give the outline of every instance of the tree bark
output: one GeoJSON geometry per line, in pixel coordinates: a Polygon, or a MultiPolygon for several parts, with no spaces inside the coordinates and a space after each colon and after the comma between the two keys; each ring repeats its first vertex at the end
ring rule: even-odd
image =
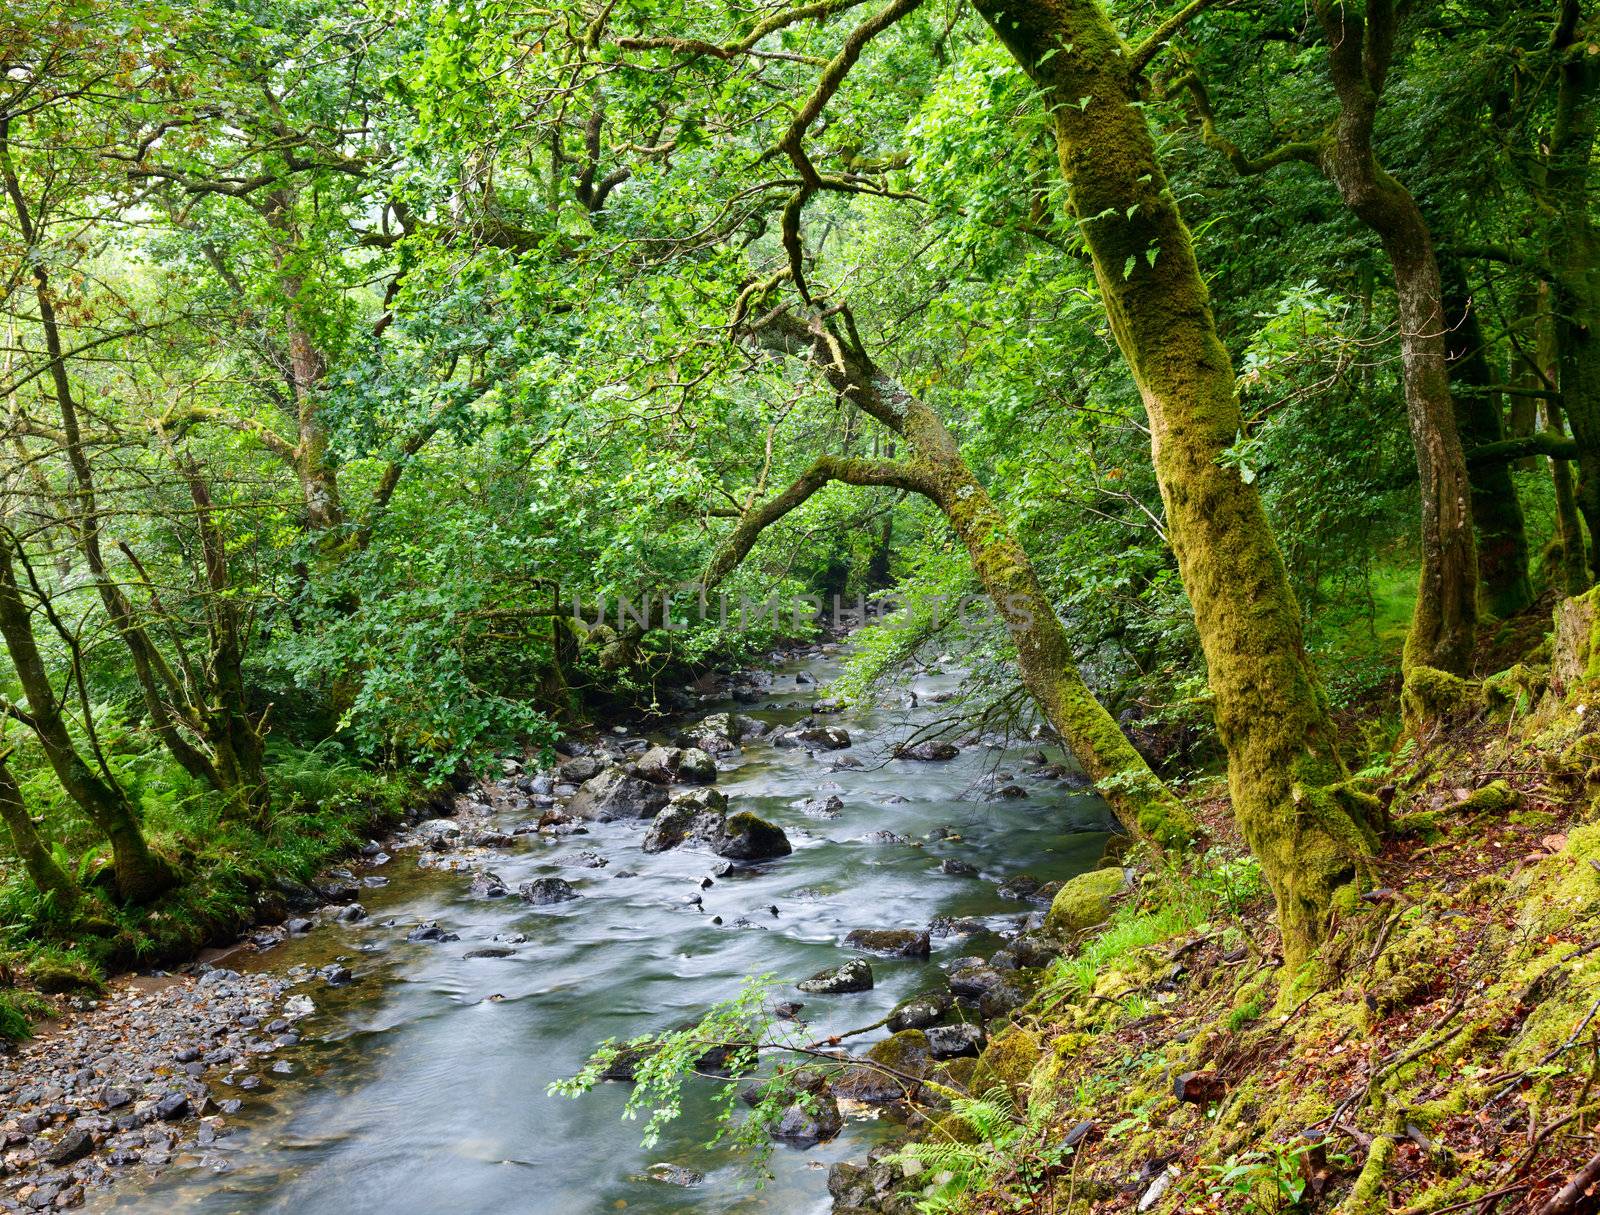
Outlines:
{"type": "Polygon", "coordinates": [[[1393,45],[1395,14],[1392,0],[1371,0],[1364,18],[1355,6],[1334,0],[1317,0],[1316,11],[1329,44],[1329,69],[1340,110],[1319,162],[1348,208],[1377,235],[1390,261],[1397,295],[1404,394],[1417,463],[1421,503],[1421,566],[1417,599],[1402,661],[1406,670],[1425,666],[1464,676],[1469,668],[1477,620],[1477,563],[1470,508],[1471,490],[1450,392],[1440,274],[1429,228],[1409,191],[1377,163],[1373,150],[1373,128],[1393,45]]]}
{"type": "MultiPolygon", "coordinates": [[[[1532,604],[1534,598],[1529,571],[1529,550],[1524,516],[1508,460],[1468,463],[1471,511],[1478,552],[1481,606],[1492,616],[1505,618],[1532,604]]],[[[1482,324],[1457,267],[1451,266],[1450,289],[1443,302],[1448,340],[1447,349],[1458,433],[1470,452],[1505,438],[1501,397],[1489,388],[1500,381],[1491,371],[1482,324]]]]}
{"type": "Polygon", "coordinates": [[[0,632],[27,701],[31,727],[64,790],[106,837],[112,846],[115,881],[121,897],[130,902],[149,902],[172,886],[174,879],[169,867],[148,848],[131,803],[112,781],[91,769],[77,751],[33,634],[29,612],[17,581],[9,537],[0,535],[0,632]]]}
{"type": "Polygon", "coordinates": [[[297,440],[292,462],[300,486],[308,527],[317,532],[332,532],[344,524],[344,513],[339,493],[337,468],[332,460],[321,394],[327,371],[326,358],[316,342],[308,316],[307,285],[304,275],[294,268],[295,259],[305,254],[295,250],[294,191],[286,186],[272,191],[267,204],[266,219],[276,245],[274,256],[280,272],[278,283],[284,306],[284,322],[288,353],[287,380],[297,440]]]}
{"type": "Polygon", "coordinates": [[[967,550],[977,577],[1003,619],[1017,653],[1020,679],[1051,726],[1130,833],[1159,847],[1180,846],[1192,839],[1197,827],[1189,811],[1150,769],[1088,687],[1077,666],[1068,637],[1031,562],[983,486],[976,479],[940,416],[878,368],[863,349],[849,347],[815,321],[809,327],[786,315],[770,317],[753,335],[771,348],[812,358],[836,391],[907,441],[909,460],[821,458],[784,492],[746,514],[716,552],[702,582],[714,587],[747,555],[762,532],[832,481],[858,485],[890,486],[918,493],[938,506],[967,550]]]}
{"type": "Polygon", "coordinates": [[[1138,385],[1151,426],[1153,457],[1173,546],[1204,650],[1219,735],[1227,750],[1234,813],[1275,894],[1287,960],[1304,961],[1325,933],[1335,890],[1367,877],[1374,838],[1365,818],[1367,803],[1349,791],[1322,689],[1303,645],[1299,610],[1257,491],[1220,459],[1241,431],[1234,373],[1217,331],[1189,235],[1157,158],[1128,51],[1097,0],[977,0],[978,9],[1042,91],[1053,116],[1061,166],[1070,187],[1070,206],[1084,233],[1111,326],[1138,385]]]}
{"type": "Polygon", "coordinates": [[[0,754],[0,816],[8,828],[16,853],[33,883],[41,893],[52,896],[55,908],[64,915],[70,916],[76,905],[78,894],[75,884],[57,863],[36,828],[28,811],[19,786],[8,765],[9,751],[0,754]]]}
{"type": "Polygon", "coordinates": [[[1562,405],[1578,448],[1576,501],[1590,532],[1587,558],[1589,581],[1600,575],[1600,233],[1591,217],[1588,192],[1600,94],[1600,65],[1593,54],[1573,53],[1591,37],[1583,27],[1583,6],[1576,0],[1564,0],[1552,45],[1562,65],[1544,181],[1551,205],[1546,246],[1552,272],[1551,297],[1562,405]]]}

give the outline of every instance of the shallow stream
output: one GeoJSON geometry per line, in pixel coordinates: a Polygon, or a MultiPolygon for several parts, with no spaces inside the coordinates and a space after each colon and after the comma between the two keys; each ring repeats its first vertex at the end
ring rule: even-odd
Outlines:
{"type": "MultiPolygon", "coordinates": [[[[1022,762],[1039,748],[969,746],[947,763],[885,759],[887,749],[943,710],[928,698],[956,688],[955,674],[933,672],[914,683],[922,707],[854,710],[825,719],[850,731],[850,751],[809,753],[755,742],[723,759],[719,783],[734,809],[750,809],[784,826],[795,853],[700,887],[719,859],[698,851],[641,852],[644,822],[591,823],[589,834],[556,839],[527,834],[488,862],[513,890],[527,878],[562,875],[583,897],[546,908],[470,896],[467,875],[418,868],[416,852],[401,852],[379,870],[390,884],[365,892],[366,921],[329,925],[232,966],[276,971],[342,956],[357,977],[349,987],[304,986],[318,1010],[298,1026],[306,1041],[284,1053],[292,1072],[264,1075],[217,1144],[142,1188],[130,1177],[89,1209],[124,1211],[275,1212],[330,1215],[520,1212],[583,1215],[622,1211],[651,1215],[687,1211],[807,1215],[828,1210],[827,1164],[860,1155],[892,1127],[854,1117],[835,1141],[806,1149],[778,1148],[765,1188],[753,1188],[733,1153],[704,1146],[714,1133],[708,1083],[653,1150],[640,1148],[641,1123],[620,1120],[627,1088],[614,1082],[577,1101],[546,1095],[549,1082],[577,1071],[597,1041],[680,1025],[757,973],[777,976],[776,997],[804,1000],[801,1015],[818,1037],[877,1021],[899,1000],[933,983],[939,960],[994,949],[996,940],[936,936],[932,962],[873,958],[874,990],[847,996],[799,996],[791,983],[851,957],[841,940],[854,927],[927,927],[936,917],[985,916],[999,929],[1033,908],[996,893],[1000,880],[1024,872],[1049,882],[1092,868],[1104,848],[1108,818],[1101,802],[1055,781],[1029,778],[1022,762]],[[704,1173],[704,1182],[686,1189],[647,1176],[658,1161],[704,1173]],[[526,935],[510,957],[469,959],[463,955],[508,932],[526,935]],[[449,943],[407,943],[407,930],[431,919],[461,938],[449,943]],[[799,803],[835,792],[845,806],[835,819],[810,818],[799,803]],[[609,858],[604,869],[557,868],[556,858],[588,849],[609,858]],[[988,800],[1000,773],[1013,773],[1027,798],[988,800]],[[980,877],[941,874],[943,857],[958,857],[978,867],[980,877]],[[868,841],[873,831],[893,831],[911,842],[868,841]],[[846,754],[863,761],[861,769],[832,768],[846,754]],[[959,840],[935,839],[940,828],[953,828],[959,840]]],[[[710,704],[780,723],[800,718],[838,670],[836,659],[814,657],[782,667],[761,706],[710,704]]],[[[864,1050],[882,1031],[850,1040],[864,1050]]]]}

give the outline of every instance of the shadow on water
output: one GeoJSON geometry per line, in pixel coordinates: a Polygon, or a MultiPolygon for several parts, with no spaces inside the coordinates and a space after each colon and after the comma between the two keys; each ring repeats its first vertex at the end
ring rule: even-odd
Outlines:
{"type": "MultiPolygon", "coordinates": [[[[469,896],[466,875],[420,870],[407,852],[381,870],[392,882],[366,897],[367,921],[325,926],[251,962],[271,971],[342,955],[358,977],[350,988],[304,987],[318,1008],[302,1025],[307,1041],[287,1052],[291,1074],[265,1073],[218,1143],[142,1189],[130,1180],[101,1200],[100,1210],[329,1213],[522,1212],[729,1212],[798,1215],[827,1211],[826,1165],[860,1154],[894,1128],[854,1119],[836,1141],[805,1150],[777,1149],[766,1186],[754,1189],[731,1151],[706,1147],[716,1128],[709,1084],[700,1087],[654,1150],[640,1148],[641,1125],[620,1120],[626,1091],[613,1083],[576,1102],[546,1095],[549,1082],[577,1071],[597,1041],[680,1025],[757,974],[773,974],[784,986],[847,957],[841,938],[856,927],[922,927],[938,916],[1016,917],[1029,908],[998,896],[995,881],[1025,871],[1046,882],[1085,871],[1101,856],[1109,820],[1100,801],[1046,781],[1024,781],[1027,799],[983,802],[976,791],[995,769],[1014,771],[1024,752],[972,747],[945,764],[886,759],[887,748],[932,711],[855,710],[828,720],[849,729],[863,768],[829,770],[840,755],[749,745],[719,779],[732,804],[780,822],[795,845],[794,855],[699,890],[717,858],[683,850],[649,857],[638,848],[644,823],[592,824],[591,834],[556,840],[527,836],[488,863],[508,884],[559,873],[584,896],[549,908],[469,896]],[[643,1176],[659,1160],[705,1173],[704,1183],[685,1190],[643,1176]],[[455,943],[407,943],[406,930],[428,919],[461,936],[455,943]],[[808,818],[797,803],[833,792],[845,803],[837,819],[808,818]],[[467,959],[497,934],[524,934],[510,957],[467,959]],[[557,868],[557,857],[590,849],[610,859],[601,869],[557,868]],[[942,875],[937,863],[949,855],[978,865],[982,878],[942,875]],[[889,829],[912,842],[875,843],[862,837],[889,829]],[[930,839],[939,828],[953,828],[959,840],[930,839]]],[[[873,959],[875,989],[846,997],[806,997],[803,1016],[818,1037],[874,1022],[902,998],[932,983],[939,960],[972,952],[972,939],[936,939],[933,962],[873,959]]],[[[825,683],[837,670],[830,661],[814,659],[787,667],[774,684],[769,721],[793,720],[816,694],[795,672],[825,683]]],[[[954,675],[932,675],[916,685],[923,696],[956,686],[954,675]]]]}

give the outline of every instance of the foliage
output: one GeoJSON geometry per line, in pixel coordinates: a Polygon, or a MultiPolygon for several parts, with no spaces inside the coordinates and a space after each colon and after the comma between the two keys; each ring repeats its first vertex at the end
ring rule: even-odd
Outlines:
{"type": "Polygon", "coordinates": [[[975,1097],[958,1097],[951,1102],[950,1118],[969,1132],[971,1143],[964,1137],[930,1137],[908,1144],[891,1160],[921,1166],[915,1175],[920,1182],[924,1175],[930,1179],[916,1198],[916,1209],[926,1215],[949,1215],[970,1210],[974,1197],[981,1194],[986,1201],[999,1202],[1004,1210],[1029,1211],[1048,1189],[1050,1173],[1071,1156],[1073,1149],[1050,1145],[1053,1132],[1048,1102],[1031,1102],[1022,1110],[1009,1090],[1000,1086],[975,1097]]]}

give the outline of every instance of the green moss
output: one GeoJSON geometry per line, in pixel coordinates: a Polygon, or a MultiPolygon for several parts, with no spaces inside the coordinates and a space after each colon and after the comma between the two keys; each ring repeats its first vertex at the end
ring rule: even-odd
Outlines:
{"type": "Polygon", "coordinates": [[[1426,666],[1415,666],[1408,669],[1402,694],[1402,707],[1407,722],[1415,729],[1421,724],[1466,717],[1484,707],[1486,702],[1482,686],[1445,671],[1426,666]]]}
{"type": "Polygon", "coordinates": [[[980,1093],[996,1087],[1004,1087],[1020,1100],[1024,1098],[1034,1070],[1043,1052],[1041,1039],[1034,1033],[1017,1025],[991,1041],[979,1058],[973,1073],[971,1085],[973,1092],[980,1093]]]}
{"type": "Polygon", "coordinates": [[[1473,792],[1460,803],[1459,809],[1475,812],[1500,813],[1513,809],[1521,803],[1521,793],[1502,779],[1497,779],[1473,792]]]}
{"type": "Polygon", "coordinates": [[[1111,916],[1113,899],[1127,888],[1125,873],[1119,867],[1086,872],[1068,880],[1057,893],[1046,916],[1045,927],[1047,931],[1065,935],[1073,935],[1104,923],[1111,916]]]}
{"type": "Polygon", "coordinates": [[[1483,681],[1482,686],[1486,706],[1492,710],[1509,707],[1520,713],[1528,711],[1545,691],[1549,682],[1549,669],[1547,665],[1535,666],[1519,663],[1506,670],[1490,676],[1483,681]]]}

